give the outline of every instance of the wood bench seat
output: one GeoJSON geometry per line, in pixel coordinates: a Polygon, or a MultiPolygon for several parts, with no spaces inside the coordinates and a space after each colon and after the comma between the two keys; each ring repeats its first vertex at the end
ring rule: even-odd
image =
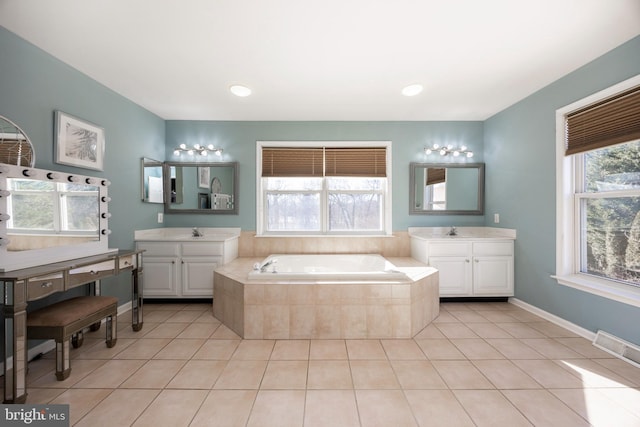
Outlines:
{"type": "Polygon", "coordinates": [[[118,298],[108,296],[84,296],[69,299],[44,307],[27,315],[27,335],[29,339],[54,339],[56,343],[56,376],[59,381],[66,379],[71,373],[69,350],[69,343],[73,336],[74,348],[82,345],[82,333],[83,329],[91,326],[106,318],[106,345],[110,348],[115,346],[117,339],[116,322],[118,298]]]}

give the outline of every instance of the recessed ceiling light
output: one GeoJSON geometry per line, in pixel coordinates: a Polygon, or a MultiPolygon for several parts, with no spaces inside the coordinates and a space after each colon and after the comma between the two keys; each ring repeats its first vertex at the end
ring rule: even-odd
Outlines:
{"type": "Polygon", "coordinates": [[[405,96],[414,96],[422,92],[423,88],[423,86],[419,84],[412,84],[402,89],[402,94],[405,96]]]}
{"type": "Polygon", "coordinates": [[[233,85],[230,87],[230,91],[235,95],[241,97],[245,97],[250,96],[252,92],[251,89],[245,86],[239,85],[233,85]]]}

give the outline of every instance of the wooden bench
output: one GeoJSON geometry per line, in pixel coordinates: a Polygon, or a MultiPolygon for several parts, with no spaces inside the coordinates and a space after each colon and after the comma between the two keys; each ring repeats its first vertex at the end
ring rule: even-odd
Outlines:
{"type": "Polygon", "coordinates": [[[110,348],[115,346],[117,339],[116,322],[118,298],[106,296],[85,296],[68,299],[42,308],[27,315],[27,333],[28,339],[54,339],[56,343],[56,376],[58,381],[64,380],[70,375],[71,369],[70,365],[69,344],[71,339],[75,348],[82,346],[82,334],[84,328],[90,327],[94,330],[98,329],[102,319],[106,318],[106,345],[110,348]]]}

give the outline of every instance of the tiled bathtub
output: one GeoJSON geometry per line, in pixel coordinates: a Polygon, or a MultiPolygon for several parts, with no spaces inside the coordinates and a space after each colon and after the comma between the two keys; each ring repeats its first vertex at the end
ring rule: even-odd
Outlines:
{"type": "MultiPolygon", "coordinates": [[[[264,259],[244,257],[216,269],[213,305],[214,316],[244,339],[339,339],[378,338],[409,338],[415,335],[439,315],[439,299],[438,272],[411,258],[389,258],[396,271],[404,273],[388,278],[391,280],[360,279],[354,274],[340,281],[335,278],[306,280],[269,277],[269,280],[259,278],[249,279],[249,275],[256,263],[261,264],[264,259]]],[[[335,256],[344,258],[344,254],[335,256]]]]}

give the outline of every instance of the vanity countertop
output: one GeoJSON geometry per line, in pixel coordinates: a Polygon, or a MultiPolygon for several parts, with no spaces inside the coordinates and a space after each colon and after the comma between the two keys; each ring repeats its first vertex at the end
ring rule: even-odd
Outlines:
{"type": "Polygon", "coordinates": [[[222,242],[239,238],[241,230],[240,228],[223,228],[197,227],[201,236],[193,237],[193,227],[168,227],[166,228],[161,228],[142,230],[136,230],[134,233],[134,241],[187,241],[192,242],[196,241],[209,242],[222,242]]]}
{"type": "Polygon", "coordinates": [[[479,239],[504,240],[516,240],[516,230],[503,228],[489,227],[456,227],[456,235],[452,236],[448,235],[452,227],[408,227],[409,237],[424,240],[475,240],[479,239]]]}

